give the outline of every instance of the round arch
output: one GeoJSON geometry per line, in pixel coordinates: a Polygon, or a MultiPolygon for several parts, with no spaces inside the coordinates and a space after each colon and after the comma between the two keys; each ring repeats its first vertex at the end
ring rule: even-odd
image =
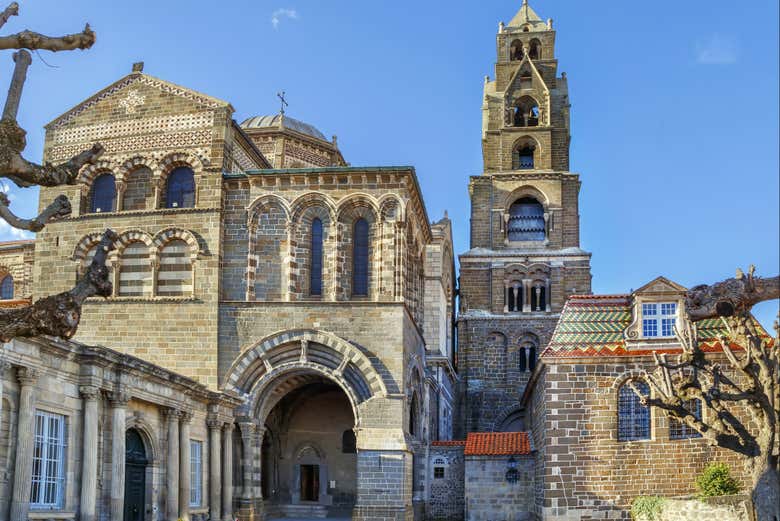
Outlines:
{"type": "Polygon", "coordinates": [[[315,192],[309,192],[298,197],[290,204],[289,217],[290,221],[294,223],[298,223],[303,215],[309,208],[316,207],[326,208],[330,222],[335,222],[336,210],[336,205],[331,198],[323,194],[315,192]]]}
{"type": "Polygon", "coordinates": [[[265,194],[255,198],[247,208],[247,225],[250,230],[254,228],[257,225],[258,219],[263,210],[269,207],[277,206],[284,212],[286,222],[290,222],[291,214],[290,206],[286,200],[275,194],[265,194]]]}

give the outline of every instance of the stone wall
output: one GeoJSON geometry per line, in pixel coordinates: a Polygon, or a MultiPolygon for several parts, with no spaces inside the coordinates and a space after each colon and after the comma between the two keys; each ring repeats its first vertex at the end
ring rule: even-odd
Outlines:
{"type": "MultiPolygon", "coordinates": [[[[732,521],[754,521],[752,502],[749,497],[740,495],[709,498],[703,500],[693,499],[665,499],[660,514],[656,515],[655,521],[699,521],[703,520],[732,521]]],[[[636,521],[653,521],[641,515],[636,521]]]]}
{"type": "Polygon", "coordinates": [[[507,483],[506,478],[508,456],[467,456],[465,460],[465,517],[467,521],[524,521],[533,519],[534,469],[534,456],[516,456],[519,479],[516,483],[507,483]]]}
{"type": "Polygon", "coordinates": [[[734,475],[746,486],[747,476],[739,458],[735,453],[709,445],[701,438],[669,439],[669,417],[657,409],[651,410],[651,439],[634,441],[619,441],[617,436],[618,402],[619,386],[630,377],[655,368],[650,356],[566,359],[543,358],[543,368],[534,386],[533,393],[542,393],[543,397],[531,396],[534,409],[532,431],[536,438],[542,435],[545,439],[534,447],[544,451],[543,468],[545,479],[542,505],[539,511],[544,519],[560,521],[587,521],[597,519],[629,519],[630,502],[637,496],[649,494],[672,496],[694,492],[694,481],[708,463],[715,461],[728,463],[734,475]]]}
{"type": "Polygon", "coordinates": [[[429,451],[428,460],[429,465],[428,478],[430,488],[426,505],[425,521],[460,521],[464,519],[465,496],[465,474],[464,445],[459,446],[432,446],[429,451]],[[437,474],[437,468],[443,469],[437,474]]]}

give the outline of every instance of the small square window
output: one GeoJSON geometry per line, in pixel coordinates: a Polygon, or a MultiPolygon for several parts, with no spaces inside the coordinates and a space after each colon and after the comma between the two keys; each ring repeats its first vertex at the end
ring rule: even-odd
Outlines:
{"type": "Polygon", "coordinates": [[[445,471],[444,467],[434,467],[434,478],[437,479],[443,479],[445,476],[445,471]]]}
{"type": "Polygon", "coordinates": [[[669,337],[674,336],[674,332],[675,320],[674,318],[663,318],[662,321],[662,331],[661,336],[665,337],[669,337]]]}
{"type": "Polygon", "coordinates": [[[643,319],[643,336],[648,337],[658,337],[657,321],[653,319],[643,319]]]}
{"type": "Polygon", "coordinates": [[[657,304],[643,304],[642,307],[642,312],[643,316],[652,315],[656,315],[657,313],[657,304]]]}
{"type": "Polygon", "coordinates": [[[676,304],[674,303],[662,303],[661,306],[661,314],[667,316],[676,314],[676,304]]]}

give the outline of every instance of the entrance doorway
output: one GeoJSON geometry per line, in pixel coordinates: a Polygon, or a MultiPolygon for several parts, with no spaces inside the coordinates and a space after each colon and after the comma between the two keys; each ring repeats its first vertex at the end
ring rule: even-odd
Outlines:
{"type": "Polygon", "coordinates": [[[300,465],[300,480],[301,484],[300,497],[302,501],[319,501],[320,478],[319,465],[300,465]]]}
{"type": "Polygon", "coordinates": [[[125,477],[124,508],[124,521],[143,521],[145,516],[146,468],[148,464],[145,446],[140,434],[136,429],[129,429],[126,434],[125,477]]]}

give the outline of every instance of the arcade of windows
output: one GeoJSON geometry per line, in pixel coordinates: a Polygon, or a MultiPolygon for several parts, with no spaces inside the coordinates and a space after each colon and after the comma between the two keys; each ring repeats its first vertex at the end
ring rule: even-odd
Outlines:
{"type": "MultiPolygon", "coordinates": [[[[369,252],[370,248],[369,237],[369,225],[365,218],[359,218],[353,225],[352,279],[352,296],[365,297],[369,295],[369,252]]],[[[310,233],[309,288],[309,294],[316,297],[322,295],[323,285],[323,222],[318,218],[314,218],[311,224],[310,233]]]]}
{"type": "Polygon", "coordinates": [[[510,61],[519,61],[523,59],[527,53],[529,59],[533,60],[542,59],[542,44],[538,39],[533,38],[526,47],[521,40],[514,40],[510,47],[510,61]]]}
{"type": "MultiPolygon", "coordinates": [[[[152,185],[151,171],[147,168],[140,168],[130,173],[127,180],[118,192],[117,183],[114,174],[107,172],[100,174],[93,180],[89,195],[87,213],[98,213],[146,209],[146,199],[149,195],[152,185]],[[118,201],[122,202],[121,207],[116,206],[118,201]]],[[[184,165],[170,171],[166,177],[165,187],[160,196],[159,208],[193,208],[195,204],[195,181],[193,169],[184,165]]]]}
{"type": "MultiPolygon", "coordinates": [[[[641,380],[636,380],[622,384],[618,391],[618,428],[617,437],[618,441],[651,440],[651,416],[650,407],[642,404],[638,395],[632,389],[631,385],[644,396],[650,395],[650,389],[647,383],[641,380]]],[[[680,420],[669,416],[669,439],[674,440],[702,437],[700,433],[680,420]]],[[[686,402],[685,407],[694,414],[695,418],[702,420],[702,405],[700,400],[693,399],[686,402]]]]}

